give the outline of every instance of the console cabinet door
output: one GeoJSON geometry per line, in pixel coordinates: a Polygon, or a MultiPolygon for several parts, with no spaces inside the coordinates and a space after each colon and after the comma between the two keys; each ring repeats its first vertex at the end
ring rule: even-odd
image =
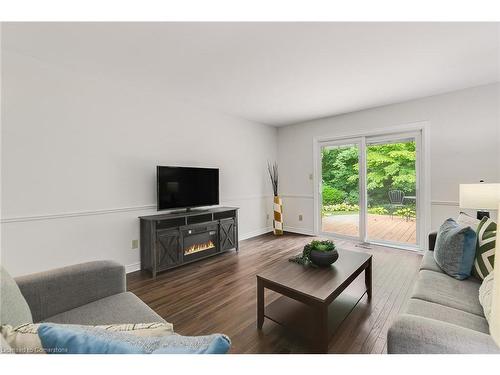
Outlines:
{"type": "Polygon", "coordinates": [[[182,262],[181,248],[180,233],[178,230],[171,230],[167,231],[157,231],[157,266],[158,270],[166,269],[179,264],[182,262]]]}
{"type": "Polygon", "coordinates": [[[220,229],[219,233],[220,243],[220,251],[223,251],[231,249],[236,248],[236,227],[235,220],[231,218],[232,219],[225,219],[220,221],[220,229]]]}

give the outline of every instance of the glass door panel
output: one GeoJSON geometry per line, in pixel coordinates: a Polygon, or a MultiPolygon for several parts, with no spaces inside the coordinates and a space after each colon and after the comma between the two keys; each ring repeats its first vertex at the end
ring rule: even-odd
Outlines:
{"type": "Polygon", "coordinates": [[[417,143],[415,137],[394,139],[366,139],[366,176],[367,210],[366,224],[367,230],[367,241],[408,245],[417,245],[417,143]]]}
{"type": "Polygon", "coordinates": [[[360,238],[360,209],[359,178],[360,143],[356,141],[339,144],[325,144],[321,146],[321,184],[320,188],[321,230],[324,233],[360,238]]]}

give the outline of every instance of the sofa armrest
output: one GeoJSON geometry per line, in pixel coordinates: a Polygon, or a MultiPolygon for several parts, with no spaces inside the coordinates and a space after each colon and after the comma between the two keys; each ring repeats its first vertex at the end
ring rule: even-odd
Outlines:
{"type": "Polygon", "coordinates": [[[428,237],[429,241],[429,250],[432,251],[434,250],[437,237],[437,231],[435,231],[428,234],[430,235],[428,237]]]}
{"type": "Polygon", "coordinates": [[[389,354],[477,354],[500,353],[500,349],[495,343],[490,335],[448,323],[415,315],[404,314],[399,316],[389,329],[387,337],[387,350],[389,354]]]}
{"type": "Polygon", "coordinates": [[[38,322],[56,314],[78,307],[105,297],[126,291],[125,267],[113,261],[94,261],[56,269],[48,271],[15,278],[18,285],[31,310],[34,322],[38,322]]]}

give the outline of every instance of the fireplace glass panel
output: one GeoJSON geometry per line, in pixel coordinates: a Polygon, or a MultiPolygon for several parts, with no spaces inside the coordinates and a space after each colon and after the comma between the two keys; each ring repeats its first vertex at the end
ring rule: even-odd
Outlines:
{"type": "Polygon", "coordinates": [[[183,249],[184,259],[187,260],[205,256],[208,255],[217,253],[217,230],[212,230],[204,232],[188,235],[184,237],[184,244],[183,249]]]}

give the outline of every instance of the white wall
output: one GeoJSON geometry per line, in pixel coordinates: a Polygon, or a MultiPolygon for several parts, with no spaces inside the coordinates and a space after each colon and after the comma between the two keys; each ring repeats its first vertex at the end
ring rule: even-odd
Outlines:
{"type": "Polygon", "coordinates": [[[444,219],[459,213],[458,200],[458,183],[473,183],[483,179],[488,182],[500,182],[500,84],[492,84],[442,95],[325,118],[280,128],[278,134],[278,157],[281,173],[281,191],[284,196],[284,227],[299,232],[312,233],[314,228],[313,182],[309,177],[313,172],[313,136],[333,136],[355,133],[422,121],[430,121],[431,227],[435,230],[444,219]],[[303,221],[298,220],[298,214],[303,214],[303,221]]]}
{"type": "Polygon", "coordinates": [[[265,216],[271,209],[271,190],[266,173],[266,161],[276,159],[277,129],[220,114],[166,97],[160,92],[144,92],[123,83],[112,82],[105,77],[86,76],[65,67],[55,66],[4,49],[2,56],[2,226],[2,262],[14,276],[84,261],[100,259],[113,259],[134,269],[138,268],[139,250],[131,250],[131,240],[140,238],[138,216],[155,213],[155,165],[211,166],[220,168],[220,191],[222,204],[240,207],[240,234],[243,238],[269,231],[271,223],[265,216]]]}

